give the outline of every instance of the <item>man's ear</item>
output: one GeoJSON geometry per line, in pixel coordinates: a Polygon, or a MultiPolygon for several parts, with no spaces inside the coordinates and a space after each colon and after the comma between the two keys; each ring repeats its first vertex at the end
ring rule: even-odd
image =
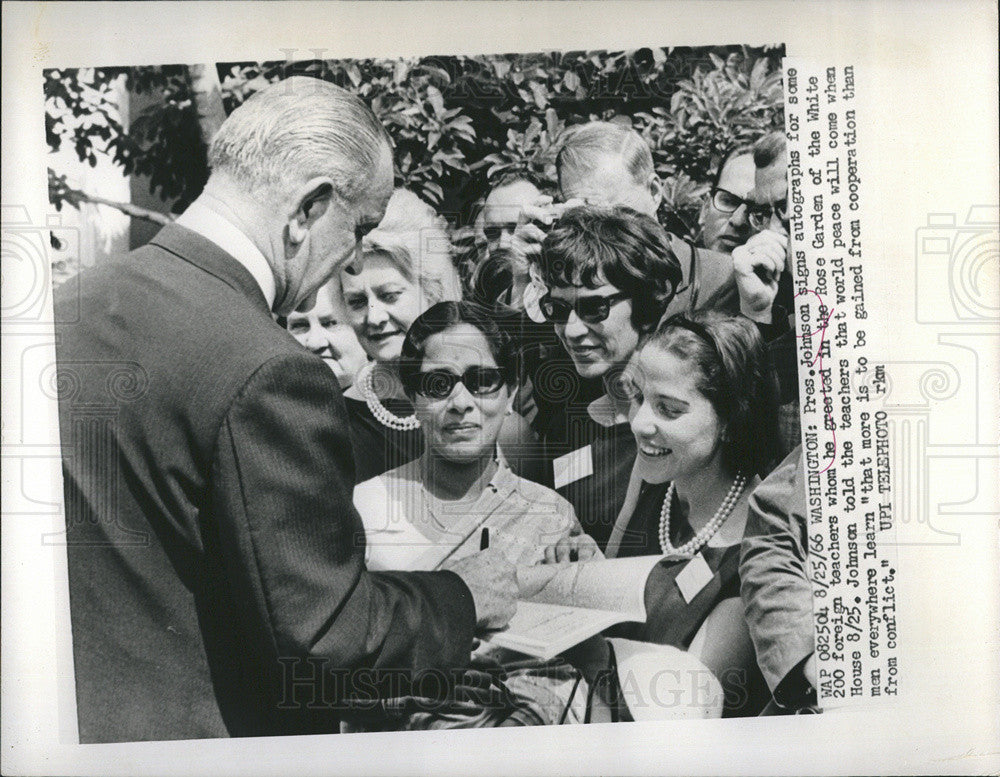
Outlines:
{"type": "Polygon", "coordinates": [[[698,222],[699,231],[703,231],[708,216],[711,203],[711,198],[710,194],[708,198],[704,199],[700,208],[698,222]]]}
{"type": "Polygon", "coordinates": [[[712,200],[711,196],[712,192],[710,191],[708,196],[702,200],[702,204],[700,210],[700,214],[699,221],[704,222],[709,211],[712,200]]]}
{"type": "Polygon", "coordinates": [[[652,173],[648,182],[648,186],[649,192],[655,204],[656,208],[659,208],[663,199],[663,183],[656,173],[652,173]]]}
{"type": "Polygon", "coordinates": [[[313,224],[324,214],[330,206],[335,193],[333,185],[329,178],[323,177],[318,177],[309,180],[295,190],[292,202],[293,210],[288,221],[288,232],[289,240],[295,244],[301,244],[306,238],[313,224]]]}

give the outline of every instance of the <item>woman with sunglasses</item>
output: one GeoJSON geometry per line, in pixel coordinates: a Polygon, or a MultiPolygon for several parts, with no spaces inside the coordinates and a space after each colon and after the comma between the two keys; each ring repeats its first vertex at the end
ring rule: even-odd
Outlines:
{"type": "MultiPolygon", "coordinates": [[[[452,259],[447,224],[432,208],[407,189],[396,189],[390,199],[383,221],[362,240],[362,257],[340,272],[339,281],[347,318],[371,361],[360,370],[344,397],[350,421],[357,483],[418,457],[423,447],[423,438],[412,405],[398,378],[397,365],[404,337],[412,322],[436,301],[461,299],[461,283],[452,259]]],[[[507,419],[504,439],[518,440],[525,425],[519,416],[507,419]]]]}
{"type": "Polygon", "coordinates": [[[539,411],[535,424],[544,445],[554,488],[572,503],[585,531],[603,547],[623,500],[635,454],[635,442],[627,423],[628,404],[617,384],[642,335],[652,330],[665,312],[683,276],[665,230],[651,217],[624,206],[584,205],[567,210],[551,228],[544,241],[537,269],[539,280],[547,289],[539,305],[565,352],[541,365],[531,378],[539,411]]]}
{"type": "MultiPolygon", "coordinates": [[[[497,440],[516,388],[515,346],[484,309],[470,302],[439,302],[416,318],[404,340],[399,368],[401,382],[412,401],[426,445],[421,457],[356,486],[353,499],[365,525],[367,568],[375,570],[435,570],[483,548],[484,544],[501,551],[512,563],[528,565],[545,561],[545,549],[581,531],[571,506],[554,491],[514,475],[497,452],[497,440]]],[[[457,719],[440,720],[431,715],[406,724],[411,727],[511,725],[555,722],[564,708],[575,676],[570,673],[553,679],[524,676],[507,684],[513,694],[525,696],[517,710],[485,710],[457,719]]],[[[574,542],[581,559],[597,553],[595,544],[583,539],[574,542]]]]}
{"type": "MultiPolygon", "coordinates": [[[[775,385],[757,327],[744,318],[704,313],[669,317],[639,348],[624,381],[630,400],[630,424],[638,446],[632,488],[613,531],[606,554],[612,557],[664,555],[646,583],[647,622],[617,628],[616,637],[688,651],[722,683],[726,699],[723,715],[755,715],[769,698],[756,662],[740,599],[739,560],[751,493],[776,460],[778,451],[775,385]]],[[[576,661],[592,680],[597,670],[614,664],[615,649],[598,639],[576,661]]],[[[592,706],[613,716],[627,714],[609,673],[610,682],[598,683],[592,706]]]]}

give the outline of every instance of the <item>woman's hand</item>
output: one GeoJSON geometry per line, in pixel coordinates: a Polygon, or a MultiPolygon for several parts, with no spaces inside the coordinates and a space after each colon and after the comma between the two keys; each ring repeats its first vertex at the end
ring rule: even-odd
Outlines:
{"type": "Polygon", "coordinates": [[[594,539],[586,534],[580,534],[562,538],[556,543],[545,548],[543,563],[548,564],[575,561],[584,561],[604,557],[594,539]]]}

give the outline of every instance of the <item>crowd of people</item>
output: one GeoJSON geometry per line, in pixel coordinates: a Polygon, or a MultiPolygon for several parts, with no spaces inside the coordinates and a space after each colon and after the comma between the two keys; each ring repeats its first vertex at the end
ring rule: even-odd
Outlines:
{"type": "MultiPolygon", "coordinates": [[[[471,273],[459,273],[449,222],[412,192],[393,188],[389,136],[360,100],[328,83],[298,77],[257,93],[227,119],[210,147],[211,176],[200,198],[148,246],[81,278],[81,300],[81,316],[60,331],[60,370],[76,369],[83,394],[103,380],[100,365],[123,358],[142,367],[149,390],[123,405],[104,457],[67,452],[64,463],[78,712],[82,741],[567,723],[642,718],[621,669],[645,645],[665,668],[701,666],[722,691],[713,698],[661,705],[658,716],[783,714],[817,710],[798,421],[784,135],[773,132],[724,156],[701,211],[699,240],[680,239],[658,222],[663,190],[647,142],[627,126],[596,121],[569,128],[559,148],[555,183],[513,176],[493,182],[478,211],[471,273]],[[533,662],[478,639],[506,625],[516,608],[519,566],[658,555],[645,588],[646,622],[618,626],[549,662],[533,662]],[[453,678],[432,692],[414,681],[431,669],[453,678]],[[125,527],[144,535],[144,543],[120,542],[125,527]]],[[[60,401],[63,439],[84,445],[71,401],[60,401]]]]}

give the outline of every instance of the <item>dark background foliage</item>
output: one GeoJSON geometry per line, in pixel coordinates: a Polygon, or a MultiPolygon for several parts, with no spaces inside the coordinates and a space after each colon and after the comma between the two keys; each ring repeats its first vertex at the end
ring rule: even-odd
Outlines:
{"type": "MultiPolygon", "coordinates": [[[[220,63],[216,67],[225,114],[268,83],[299,73],[328,79],[360,95],[386,125],[395,143],[397,182],[414,190],[457,223],[468,223],[473,207],[497,177],[524,173],[542,181],[553,182],[555,149],[565,128],[597,118],[633,125],[651,144],[657,171],[666,184],[663,220],[677,233],[694,234],[699,205],[722,154],[735,143],[748,143],[783,123],[780,65],[782,47],[644,48],[626,52],[546,52],[527,54],[376,59],[220,63]]],[[[202,78],[194,66],[174,65],[157,67],[103,68],[89,71],[51,70],[45,72],[46,136],[52,150],[71,143],[80,160],[96,164],[96,153],[106,153],[128,174],[147,176],[151,190],[178,213],[199,193],[207,176],[205,149],[214,121],[205,119],[202,78]],[[131,94],[146,96],[145,105],[125,128],[117,120],[110,84],[122,75],[131,94]]],[[[50,198],[58,208],[65,202],[77,205],[81,199],[54,170],[50,175],[50,198]]]]}

